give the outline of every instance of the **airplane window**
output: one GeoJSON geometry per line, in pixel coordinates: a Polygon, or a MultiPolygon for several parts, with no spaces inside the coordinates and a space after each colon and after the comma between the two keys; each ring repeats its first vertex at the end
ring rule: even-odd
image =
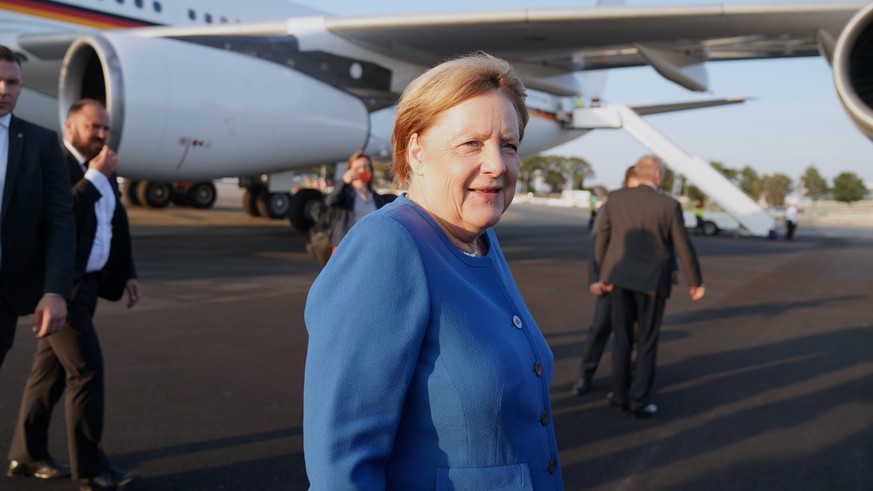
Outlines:
{"type": "Polygon", "coordinates": [[[188,12],[188,16],[190,20],[196,20],[196,14],[194,10],[193,9],[189,9],[188,12]]]}
{"type": "Polygon", "coordinates": [[[205,15],[204,13],[204,18],[207,23],[212,23],[212,18],[211,14],[207,13],[205,15]]]}
{"type": "Polygon", "coordinates": [[[119,4],[123,4],[124,2],[124,0],[117,0],[118,5],[119,4]]]}
{"type": "Polygon", "coordinates": [[[160,2],[155,1],[154,3],[153,1],[153,7],[154,11],[160,13],[162,10],[162,6],[160,2]]]}
{"type": "Polygon", "coordinates": [[[227,23],[228,21],[229,20],[225,17],[223,16],[221,17],[220,18],[220,23],[227,23]]]}
{"type": "Polygon", "coordinates": [[[143,0],[134,0],[136,7],[141,8],[143,7],[143,0]]]}

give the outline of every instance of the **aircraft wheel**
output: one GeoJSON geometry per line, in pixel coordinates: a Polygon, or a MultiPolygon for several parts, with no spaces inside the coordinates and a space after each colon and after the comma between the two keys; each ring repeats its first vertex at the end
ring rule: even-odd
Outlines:
{"type": "Polygon", "coordinates": [[[289,193],[270,193],[265,190],[257,196],[256,205],[260,215],[274,219],[288,217],[289,207],[291,197],[289,193]]]}
{"type": "Polygon", "coordinates": [[[130,204],[138,206],[142,205],[137,194],[137,189],[142,181],[138,180],[128,180],[125,184],[123,194],[127,199],[130,204]]]}
{"type": "Polygon", "coordinates": [[[323,203],[323,194],[319,191],[315,189],[305,188],[295,193],[291,198],[288,216],[292,226],[297,230],[304,232],[308,231],[314,224],[316,219],[316,213],[323,203]]]}
{"type": "Polygon", "coordinates": [[[187,204],[195,208],[202,209],[206,209],[210,208],[214,205],[217,195],[216,189],[213,183],[209,182],[194,183],[187,191],[186,196],[187,200],[187,204]]]}
{"type": "Polygon", "coordinates": [[[703,231],[705,236],[714,236],[719,234],[720,230],[714,222],[710,221],[704,222],[703,231]]]}
{"type": "Polygon", "coordinates": [[[247,188],[244,194],[242,199],[242,203],[243,209],[248,216],[257,217],[261,216],[256,203],[257,199],[257,193],[251,189],[247,188]]]}
{"type": "Polygon", "coordinates": [[[163,182],[143,181],[137,188],[137,195],[138,199],[143,205],[154,208],[162,208],[169,205],[172,195],[170,184],[163,182]]]}
{"type": "Polygon", "coordinates": [[[189,205],[187,198],[186,193],[175,190],[171,190],[172,195],[170,201],[176,206],[184,207],[189,205]]]}

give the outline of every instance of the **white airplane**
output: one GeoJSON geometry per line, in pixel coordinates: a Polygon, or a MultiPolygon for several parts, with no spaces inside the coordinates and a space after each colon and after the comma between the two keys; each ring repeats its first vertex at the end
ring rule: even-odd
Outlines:
{"type": "MultiPolygon", "coordinates": [[[[676,154],[666,139],[637,122],[635,116],[738,102],[721,100],[632,108],[590,108],[590,97],[577,74],[584,71],[650,65],[665,78],[695,92],[708,89],[705,62],[824,55],[833,66],[837,91],[850,118],[868,137],[873,138],[873,82],[864,74],[873,68],[873,4],[854,2],[722,4],[686,6],[537,9],[351,17],[333,16],[281,0],[242,2],[221,0],[0,0],[0,42],[22,54],[25,88],[15,112],[18,116],[58,130],[71,103],[85,96],[105,102],[113,125],[109,144],[119,155],[131,197],[148,206],[163,206],[183,188],[193,206],[209,206],[216,195],[211,178],[238,176],[248,188],[243,206],[249,213],[288,217],[299,230],[309,228],[311,205],[321,196],[317,190],[303,189],[290,196],[292,169],[343,160],[358,148],[387,157],[395,102],[407,83],[435,63],[479,49],[510,60],[526,84],[531,118],[521,151],[528,156],[568,142],[595,128],[623,126],[671,163],[676,154]],[[583,95],[589,99],[587,107],[576,109],[583,95]]],[[[705,184],[717,177],[699,172],[696,177],[705,184]]],[[[696,171],[679,165],[683,173],[696,171]]]]}

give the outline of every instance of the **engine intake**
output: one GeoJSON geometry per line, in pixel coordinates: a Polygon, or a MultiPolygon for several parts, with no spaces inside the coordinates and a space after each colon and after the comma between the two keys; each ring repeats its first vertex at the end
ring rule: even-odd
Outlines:
{"type": "Polygon", "coordinates": [[[844,28],[836,45],[833,61],[835,84],[841,102],[855,125],[869,138],[873,141],[873,3],[858,12],[844,28]]]}

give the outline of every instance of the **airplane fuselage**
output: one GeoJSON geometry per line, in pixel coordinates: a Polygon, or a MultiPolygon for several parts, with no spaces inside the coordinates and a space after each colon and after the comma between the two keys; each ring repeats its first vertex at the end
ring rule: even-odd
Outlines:
{"type": "MultiPolygon", "coordinates": [[[[69,103],[85,95],[106,101],[114,127],[110,142],[124,163],[121,175],[136,179],[175,181],[262,174],[342,160],[360,147],[385,159],[390,155],[390,135],[393,124],[393,106],[368,107],[361,96],[319,79],[320,74],[302,68],[310,59],[334,64],[348,61],[324,56],[339,42],[328,32],[308,33],[324,13],[280,0],[249,2],[212,1],[164,2],[158,0],[96,3],[80,1],[0,0],[0,42],[26,55],[22,68],[25,88],[14,114],[59,131],[69,103]],[[300,51],[300,69],[245,53],[246,49],[205,45],[189,38],[148,38],[139,27],[176,26],[182,29],[221,25],[231,30],[237,22],[263,22],[302,17],[301,27],[288,26],[289,34],[279,40],[300,51]],[[53,43],[52,35],[65,38],[64,42],[53,43]]],[[[581,136],[586,131],[563,129],[556,119],[561,111],[571,111],[572,100],[528,89],[531,118],[521,150],[525,154],[534,154],[581,136]]],[[[427,67],[393,60],[356,48],[365,67],[388,72],[392,94],[427,67]]]]}

